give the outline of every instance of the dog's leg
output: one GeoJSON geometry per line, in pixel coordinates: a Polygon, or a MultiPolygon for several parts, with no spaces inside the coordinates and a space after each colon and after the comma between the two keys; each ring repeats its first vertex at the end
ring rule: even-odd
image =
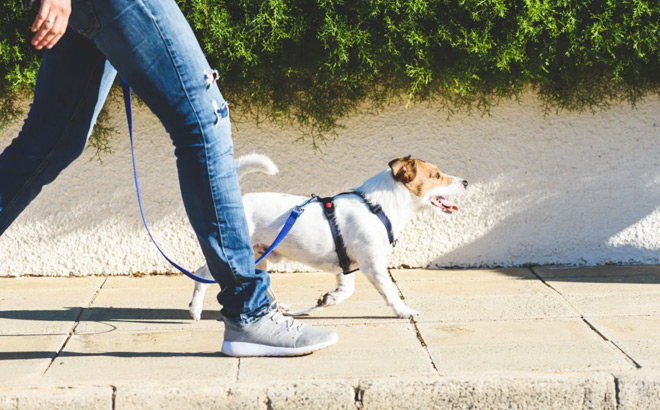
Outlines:
{"type": "Polygon", "coordinates": [[[360,267],[361,271],[366,274],[366,275],[370,281],[393,309],[398,317],[403,318],[409,318],[418,315],[419,313],[406,305],[400,297],[398,290],[392,281],[387,269],[386,263],[378,264],[366,263],[368,264],[361,264],[360,267]]]}
{"type": "Polygon", "coordinates": [[[335,290],[325,293],[319,298],[318,305],[325,307],[338,304],[349,297],[354,293],[354,285],[355,281],[354,274],[345,275],[340,272],[337,276],[337,287],[335,290]]]}
{"type": "MultiPolygon", "coordinates": [[[[204,297],[209,284],[199,282],[195,282],[194,290],[193,294],[192,299],[189,305],[189,312],[192,318],[197,321],[201,319],[201,315],[203,310],[204,297]]],[[[195,276],[196,275],[206,279],[214,279],[210,273],[206,264],[195,272],[195,276]]]]}

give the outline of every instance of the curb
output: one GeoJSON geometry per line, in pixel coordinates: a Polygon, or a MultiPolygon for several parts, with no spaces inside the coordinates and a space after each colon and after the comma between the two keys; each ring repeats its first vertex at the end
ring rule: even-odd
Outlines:
{"type": "Polygon", "coordinates": [[[660,408],[660,373],[641,371],[605,373],[545,374],[527,373],[484,376],[444,377],[417,379],[322,380],[299,382],[277,382],[268,384],[215,382],[201,380],[196,384],[155,384],[147,382],[136,384],[112,386],[29,387],[5,388],[0,390],[0,409],[128,409],[132,408],[153,409],[209,408],[220,409],[314,409],[319,408],[342,409],[498,409],[507,408],[562,409],[639,409],[660,408]]]}

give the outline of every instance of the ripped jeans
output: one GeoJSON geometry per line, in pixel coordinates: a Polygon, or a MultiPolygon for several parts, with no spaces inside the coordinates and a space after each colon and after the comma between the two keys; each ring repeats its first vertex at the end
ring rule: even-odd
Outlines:
{"type": "Polygon", "coordinates": [[[215,78],[191,29],[174,0],[73,0],[68,30],[59,42],[44,54],[35,89],[34,100],[22,130],[0,156],[0,236],[46,184],[54,180],[60,172],[82,153],[92,128],[118,71],[164,125],[174,144],[180,187],[186,212],[197,237],[211,273],[222,289],[217,298],[223,306],[222,315],[239,324],[244,324],[268,311],[268,273],[254,268],[254,256],[250,243],[233,156],[230,120],[226,103],[215,82],[215,78]]]}

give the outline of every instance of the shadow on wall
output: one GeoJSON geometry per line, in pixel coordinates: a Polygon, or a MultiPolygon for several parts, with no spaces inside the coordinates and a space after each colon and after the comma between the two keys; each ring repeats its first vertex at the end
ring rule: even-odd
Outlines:
{"type": "Polygon", "coordinates": [[[469,192],[459,203],[463,205],[462,210],[439,230],[440,241],[448,245],[429,260],[429,266],[518,266],[526,264],[560,264],[589,265],[611,263],[657,263],[660,259],[660,128],[651,118],[658,116],[657,111],[648,111],[649,107],[632,110],[628,107],[619,107],[610,111],[593,115],[567,115],[548,117],[536,124],[538,131],[526,136],[531,128],[516,121],[496,127],[473,148],[473,160],[488,162],[487,166],[471,168],[474,174],[465,176],[471,182],[469,192]],[[497,144],[514,145],[519,138],[518,151],[508,153],[497,144]],[[466,238],[462,243],[452,242],[451,235],[466,238]]]}
{"type": "Polygon", "coordinates": [[[467,217],[465,222],[451,221],[446,229],[473,230],[477,233],[473,239],[435,258],[429,265],[438,267],[455,265],[466,266],[518,266],[528,264],[565,264],[590,265],[608,263],[657,263],[660,259],[660,215],[656,212],[660,206],[660,185],[643,183],[659,177],[641,174],[637,179],[625,174],[603,174],[597,177],[576,178],[574,187],[553,186],[552,178],[548,178],[547,185],[541,186],[535,183],[508,183],[517,177],[510,177],[483,184],[474,184],[477,189],[481,188],[479,194],[471,195],[462,210],[454,218],[465,218],[464,214],[470,212],[476,202],[482,201],[487,196],[490,200],[486,209],[477,209],[477,215],[467,217]],[[621,188],[616,195],[611,195],[617,185],[621,188]],[[522,195],[512,190],[520,190],[527,193],[522,195]]]}

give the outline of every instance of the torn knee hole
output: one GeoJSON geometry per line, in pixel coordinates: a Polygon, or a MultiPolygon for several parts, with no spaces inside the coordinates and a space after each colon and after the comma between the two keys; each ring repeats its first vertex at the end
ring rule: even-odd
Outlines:
{"type": "Polygon", "coordinates": [[[223,101],[221,105],[215,100],[214,99],[212,103],[216,118],[216,124],[217,124],[223,119],[227,117],[229,113],[227,103],[223,101]]]}
{"type": "Polygon", "coordinates": [[[219,72],[215,69],[208,71],[204,70],[204,78],[208,88],[209,87],[213,84],[213,83],[217,81],[219,77],[219,72]]]}

